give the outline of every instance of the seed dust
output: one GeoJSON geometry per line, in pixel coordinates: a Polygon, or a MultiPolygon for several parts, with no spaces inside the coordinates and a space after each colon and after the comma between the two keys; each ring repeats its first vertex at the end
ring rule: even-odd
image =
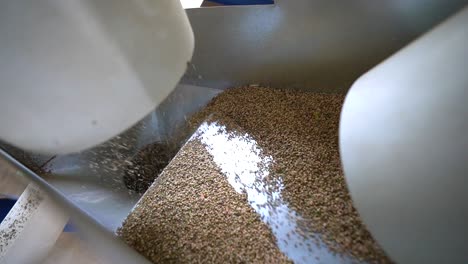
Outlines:
{"type": "Polygon", "coordinates": [[[173,151],[168,144],[164,144],[159,142],[155,142],[146,146],[135,155],[131,160],[127,162],[127,166],[124,171],[123,179],[125,186],[129,189],[140,193],[144,193],[167,165],[174,155],[173,151]]]}

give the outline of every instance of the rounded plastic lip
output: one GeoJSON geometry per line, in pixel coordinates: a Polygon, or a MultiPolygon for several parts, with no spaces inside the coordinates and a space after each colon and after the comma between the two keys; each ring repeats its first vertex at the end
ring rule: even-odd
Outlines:
{"type": "Polygon", "coordinates": [[[20,148],[40,153],[61,154],[81,151],[106,141],[131,127],[154,109],[174,88],[186,70],[187,62],[191,59],[194,47],[194,37],[186,14],[179,1],[155,1],[142,5],[126,1],[114,1],[111,8],[103,3],[80,1],[72,2],[50,1],[42,4],[17,2],[0,5],[0,15],[4,21],[0,27],[0,34],[9,36],[2,44],[0,51],[0,75],[3,87],[0,91],[0,119],[4,125],[0,126],[0,139],[20,148]]]}
{"type": "Polygon", "coordinates": [[[468,22],[468,7],[456,15],[380,64],[357,80],[348,93],[342,111],[340,123],[340,152],[346,180],[355,205],[368,228],[390,257],[400,263],[461,263],[467,259],[468,231],[468,194],[467,190],[468,152],[468,107],[466,103],[468,99],[468,77],[466,69],[468,58],[466,26],[468,22]]]}

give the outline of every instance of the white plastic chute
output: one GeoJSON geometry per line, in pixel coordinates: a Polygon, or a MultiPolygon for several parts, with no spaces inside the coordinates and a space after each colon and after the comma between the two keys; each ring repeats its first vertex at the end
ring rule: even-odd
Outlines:
{"type": "Polygon", "coordinates": [[[188,19],[179,1],[121,0],[112,1],[72,0],[58,0],[36,1],[19,0],[0,2],[0,84],[0,139],[21,148],[42,153],[63,153],[76,152],[99,144],[122,132],[134,124],[155,108],[174,88],[184,72],[193,52],[194,40],[188,19]]]}

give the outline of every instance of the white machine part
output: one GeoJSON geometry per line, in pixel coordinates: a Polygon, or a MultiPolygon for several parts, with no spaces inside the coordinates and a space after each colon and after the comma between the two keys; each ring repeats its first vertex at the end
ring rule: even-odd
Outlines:
{"type": "Polygon", "coordinates": [[[345,100],[340,121],[340,151],[346,179],[355,205],[368,228],[389,255],[399,263],[468,263],[468,67],[468,7],[460,12],[365,74],[354,83],[345,100]]]}
{"type": "Polygon", "coordinates": [[[79,0],[56,0],[34,1],[4,1],[0,5],[0,33],[2,37],[0,53],[0,77],[2,84],[0,91],[0,138],[18,147],[36,152],[58,154],[75,152],[89,148],[110,139],[136,123],[151,111],[174,89],[192,56],[194,45],[193,34],[186,14],[179,1],[159,1],[141,0],[137,1],[115,0],[111,5],[105,1],[79,0]]]}

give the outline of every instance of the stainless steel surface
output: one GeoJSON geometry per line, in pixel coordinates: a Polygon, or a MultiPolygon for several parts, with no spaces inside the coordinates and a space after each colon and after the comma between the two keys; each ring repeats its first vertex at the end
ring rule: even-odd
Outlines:
{"type": "Polygon", "coordinates": [[[73,154],[53,156],[38,155],[25,152],[11,146],[3,145],[2,147],[18,160],[36,171],[45,171],[41,175],[49,183],[65,194],[68,199],[90,214],[93,218],[110,231],[114,232],[138,200],[140,195],[126,188],[123,181],[124,172],[127,165],[126,161],[131,159],[141,148],[156,141],[163,142],[175,148],[183,144],[185,137],[191,133],[185,126],[186,115],[195,112],[205,104],[221,90],[187,85],[178,85],[165,101],[154,111],[132,128],[102,145],[83,152],[73,154]]]}
{"type": "Polygon", "coordinates": [[[182,82],[214,88],[225,88],[250,83],[263,83],[278,87],[296,88],[312,90],[345,92],[359,76],[421,34],[466,4],[467,0],[385,0],[381,1],[363,0],[344,1],[340,0],[277,0],[274,5],[224,7],[193,9],[187,10],[195,36],[195,49],[191,66],[182,82]]]}
{"type": "Polygon", "coordinates": [[[82,238],[86,240],[89,245],[94,248],[99,255],[112,263],[148,263],[148,261],[126,245],[112,233],[107,230],[94,219],[90,214],[79,207],[63,193],[55,187],[47,182],[3,150],[0,149],[0,155],[4,161],[18,169],[19,173],[17,173],[17,177],[24,177],[26,181],[32,182],[57,203],[70,218],[79,231],[82,238]]]}
{"type": "Polygon", "coordinates": [[[39,182],[46,191],[53,193],[54,197],[73,209],[77,219],[109,240],[101,243],[111,242],[111,234],[138,200],[138,195],[127,191],[122,180],[125,161],[145,145],[154,141],[173,142],[179,146],[190,132],[184,128],[185,117],[193,113],[222,89],[232,86],[253,83],[263,83],[278,87],[306,89],[311,91],[346,92],[352,82],[360,75],[468,2],[460,0],[446,1],[432,0],[388,1],[357,0],[353,1],[323,0],[277,0],[273,6],[224,7],[193,9],[187,10],[196,39],[194,57],[179,87],[152,113],[136,125],[118,137],[95,148],[76,154],[55,157],[35,155],[1,144],[16,160],[3,151],[0,155],[28,173],[29,178],[39,182]],[[39,167],[52,158],[43,168],[48,171],[43,180],[35,173],[25,168],[21,163],[27,164],[29,168],[39,167]]]}

